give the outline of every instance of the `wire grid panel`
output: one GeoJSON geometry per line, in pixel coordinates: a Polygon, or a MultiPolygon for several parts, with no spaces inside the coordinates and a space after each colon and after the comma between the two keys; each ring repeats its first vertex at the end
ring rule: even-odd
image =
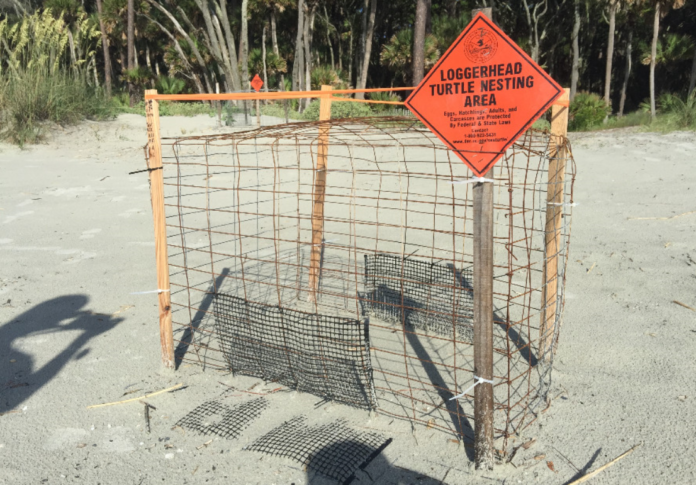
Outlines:
{"type": "MultiPolygon", "coordinates": [[[[473,394],[453,402],[448,400],[473,383],[472,313],[473,307],[473,257],[472,184],[457,183],[472,177],[466,166],[433,135],[409,118],[371,118],[285,125],[218,136],[163,139],[163,153],[169,261],[177,358],[227,370],[233,367],[220,345],[219,323],[230,318],[230,312],[218,312],[214,300],[220,293],[279,313],[291,311],[368,323],[370,358],[364,360],[365,375],[371,373],[378,412],[445,430],[461,437],[472,436],[473,394]],[[312,301],[309,280],[312,243],[312,223],[320,137],[329,135],[319,282],[316,301],[312,301]]],[[[494,385],[496,435],[505,440],[532,422],[546,399],[553,355],[539,337],[547,305],[542,303],[548,280],[556,289],[555,315],[547,331],[557,340],[562,309],[575,167],[569,149],[565,175],[558,179],[562,197],[560,230],[553,233],[557,252],[545,254],[548,164],[556,143],[549,134],[530,130],[513,145],[492,171],[495,179],[494,288],[494,385]],[[558,278],[546,278],[547,258],[556,258],[558,278]]],[[[321,369],[321,354],[315,357],[314,369],[321,369]]],[[[343,380],[346,387],[361,381],[352,378],[343,380]]]]}
{"type": "Polygon", "coordinates": [[[340,419],[331,423],[311,426],[307,425],[305,416],[299,416],[286,422],[259,438],[243,449],[292,459],[306,466],[310,470],[335,479],[342,483],[349,482],[358,468],[364,467],[392,441],[376,433],[356,431],[348,427],[345,421],[340,419]]]}
{"type": "Polygon", "coordinates": [[[372,409],[375,404],[369,355],[369,339],[367,333],[367,325],[359,320],[305,312],[253,302],[218,292],[214,297],[215,322],[223,354],[231,370],[236,373],[258,377],[333,400],[357,407],[372,409]]]}

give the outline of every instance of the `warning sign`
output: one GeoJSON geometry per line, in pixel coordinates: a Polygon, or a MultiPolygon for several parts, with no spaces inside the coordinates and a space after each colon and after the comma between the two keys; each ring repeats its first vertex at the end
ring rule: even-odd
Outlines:
{"type": "Polygon", "coordinates": [[[507,148],[549,108],[562,92],[561,87],[547,74],[518,46],[484,15],[478,13],[462,33],[427,75],[406,101],[406,106],[441,140],[458,155],[477,176],[482,176],[500,159],[507,148]]]}
{"type": "Polygon", "coordinates": [[[250,84],[254,89],[255,91],[259,92],[264,83],[262,79],[260,78],[258,74],[256,74],[252,80],[250,84]]]}

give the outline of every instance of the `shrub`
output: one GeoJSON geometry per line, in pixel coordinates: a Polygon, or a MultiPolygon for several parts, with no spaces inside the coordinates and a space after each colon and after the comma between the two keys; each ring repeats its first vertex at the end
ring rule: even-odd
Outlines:
{"type": "Polygon", "coordinates": [[[184,80],[173,77],[167,76],[160,76],[156,82],[156,88],[160,94],[171,94],[173,95],[182,93],[186,87],[186,83],[184,80]]]}
{"type": "MultiPolygon", "coordinates": [[[[332,102],[331,109],[331,118],[334,119],[363,117],[372,116],[373,113],[369,106],[363,103],[345,102],[332,102]]],[[[302,115],[305,120],[312,121],[317,121],[319,118],[320,102],[318,99],[311,102],[302,115]]]]}
{"type": "MultiPolygon", "coordinates": [[[[375,92],[369,94],[369,100],[379,101],[400,102],[401,100],[399,96],[393,93],[385,92],[375,92]]],[[[392,111],[399,106],[398,105],[380,104],[370,104],[370,109],[376,113],[383,114],[387,112],[392,111]]]]}
{"type": "Polygon", "coordinates": [[[673,94],[663,94],[658,100],[658,104],[661,115],[654,123],[658,128],[667,131],[685,129],[696,129],[696,91],[685,99],[673,94]]]}
{"type": "Polygon", "coordinates": [[[604,120],[610,113],[610,108],[606,106],[603,99],[596,94],[590,93],[578,93],[570,104],[569,121],[569,131],[578,131],[589,130],[602,124],[604,120]]]}
{"type": "Polygon", "coordinates": [[[84,13],[76,13],[72,21],[74,42],[83,47],[77,51],[81,56],[76,57],[69,52],[68,27],[62,16],[54,17],[49,9],[23,17],[17,24],[9,25],[7,18],[0,22],[0,41],[6,55],[0,59],[0,135],[21,146],[38,141],[41,137],[44,121],[62,124],[75,123],[84,118],[98,118],[108,116],[113,112],[113,105],[91,81],[90,69],[95,61],[94,56],[100,35],[84,13]]]}

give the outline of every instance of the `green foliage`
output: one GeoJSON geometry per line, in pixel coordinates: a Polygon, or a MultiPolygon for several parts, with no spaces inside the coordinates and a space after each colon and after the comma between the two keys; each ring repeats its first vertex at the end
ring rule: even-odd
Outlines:
{"type": "MultiPolygon", "coordinates": [[[[273,51],[267,50],[266,55],[266,70],[269,77],[278,73],[283,73],[287,72],[287,65],[285,60],[281,57],[276,55],[273,51]]],[[[254,48],[249,51],[248,66],[251,77],[257,73],[263,79],[263,62],[262,49],[258,48],[254,48]]]]}
{"type": "Polygon", "coordinates": [[[466,11],[461,13],[458,17],[454,17],[447,14],[436,16],[432,18],[432,31],[434,36],[437,40],[437,45],[442,54],[452,44],[465,28],[471,19],[471,15],[466,11]]]}
{"type": "MultiPolygon", "coordinates": [[[[217,109],[206,102],[183,102],[161,101],[159,105],[159,110],[160,116],[195,116],[200,115],[217,116],[217,109]]],[[[145,115],[145,105],[143,100],[131,107],[129,106],[128,97],[128,93],[122,93],[114,98],[118,102],[115,111],[121,113],[127,113],[145,115]]]]}
{"type": "MultiPolygon", "coordinates": [[[[382,64],[393,72],[395,76],[400,77],[404,82],[408,82],[411,76],[413,33],[411,29],[403,29],[392,36],[388,43],[383,45],[380,55],[380,59],[382,64]]],[[[425,40],[425,68],[426,72],[433,66],[440,56],[437,38],[432,35],[426,35],[425,40]]]]}
{"type": "Polygon", "coordinates": [[[348,89],[349,87],[348,82],[343,79],[343,73],[333,69],[327,65],[322,65],[313,69],[311,73],[311,88],[314,90],[320,90],[322,85],[330,85],[335,89],[348,89]]]}
{"type": "Polygon", "coordinates": [[[532,128],[537,130],[544,131],[550,130],[551,126],[550,122],[545,118],[541,117],[543,118],[538,119],[532,126],[532,128]]]}
{"type": "Polygon", "coordinates": [[[0,22],[0,39],[4,52],[0,60],[0,136],[22,146],[40,140],[45,122],[64,124],[75,123],[84,118],[101,118],[111,115],[112,105],[92,83],[90,69],[95,61],[94,54],[99,42],[99,34],[81,9],[67,1],[62,2],[73,9],[69,13],[71,26],[66,23],[62,12],[56,16],[49,8],[24,17],[17,23],[9,26],[7,18],[0,22]],[[71,35],[76,48],[71,55],[69,39],[71,35]]]}
{"type": "Polygon", "coordinates": [[[178,78],[167,76],[160,76],[157,80],[156,84],[156,88],[160,94],[181,94],[186,87],[186,82],[183,80],[178,78]]]}
{"type": "Polygon", "coordinates": [[[610,112],[610,108],[605,105],[604,101],[599,95],[592,93],[577,93],[574,99],[570,105],[569,118],[569,131],[582,131],[589,130],[602,124],[610,112]]]}
{"type": "MultiPolygon", "coordinates": [[[[400,97],[396,94],[387,92],[375,92],[368,95],[370,100],[378,101],[399,102],[401,101],[400,97]]],[[[397,107],[397,105],[381,104],[370,104],[371,110],[381,115],[387,112],[392,111],[397,107]]]]}
{"type": "Polygon", "coordinates": [[[651,125],[663,131],[684,130],[692,130],[696,129],[696,91],[685,99],[677,95],[667,93],[662,95],[658,100],[659,109],[661,116],[651,125]]]}
{"type": "MultiPolygon", "coordinates": [[[[264,115],[277,117],[278,118],[285,119],[285,110],[283,102],[275,102],[261,106],[261,113],[264,115]]],[[[288,118],[291,119],[300,120],[304,119],[302,114],[298,113],[291,105],[290,101],[298,101],[296,100],[287,100],[288,106],[288,118]]]]}
{"type": "MultiPolygon", "coordinates": [[[[364,103],[346,102],[333,102],[331,106],[331,119],[351,118],[372,116],[373,112],[368,105],[364,103]]],[[[303,119],[310,121],[317,121],[319,118],[320,100],[313,100],[302,114],[303,119]]]]}

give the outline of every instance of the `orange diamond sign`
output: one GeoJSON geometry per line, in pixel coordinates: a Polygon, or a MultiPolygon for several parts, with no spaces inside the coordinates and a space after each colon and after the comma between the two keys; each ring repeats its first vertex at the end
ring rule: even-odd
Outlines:
{"type": "Polygon", "coordinates": [[[262,80],[259,76],[260,75],[256,74],[250,83],[256,92],[259,92],[263,85],[264,84],[262,80]]]}
{"type": "Polygon", "coordinates": [[[478,13],[457,39],[406,100],[406,106],[478,176],[483,176],[502,156],[509,146],[545,112],[562,93],[561,87],[517,45],[484,15],[478,13]]]}

